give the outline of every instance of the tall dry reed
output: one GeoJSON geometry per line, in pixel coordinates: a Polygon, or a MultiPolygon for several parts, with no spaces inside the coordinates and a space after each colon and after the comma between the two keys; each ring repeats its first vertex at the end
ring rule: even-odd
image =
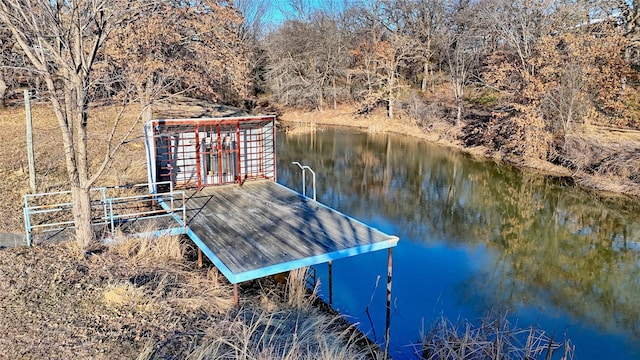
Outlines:
{"type": "Polygon", "coordinates": [[[574,349],[569,340],[555,339],[544,331],[533,327],[521,328],[513,325],[507,318],[507,313],[500,313],[492,312],[476,322],[462,321],[454,323],[443,317],[423,336],[420,346],[420,355],[422,359],[435,360],[445,359],[449,360],[502,359],[508,360],[559,359],[567,360],[573,359],[574,349]]]}

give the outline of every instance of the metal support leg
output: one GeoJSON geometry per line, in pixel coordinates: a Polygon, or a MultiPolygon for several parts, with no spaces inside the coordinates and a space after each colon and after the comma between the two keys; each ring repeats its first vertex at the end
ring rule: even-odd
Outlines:
{"type": "Polygon", "coordinates": [[[392,291],[391,293],[392,285],[392,248],[388,248],[388,253],[387,279],[387,287],[386,310],[386,318],[385,341],[385,359],[388,358],[388,352],[390,340],[391,311],[392,291]]]}
{"type": "Polygon", "coordinates": [[[234,304],[235,307],[239,307],[239,296],[238,285],[237,283],[233,285],[234,304]]]}
{"type": "Polygon", "coordinates": [[[329,298],[329,305],[332,306],[333,290],[333,285],[332,264],[332,260],[328,261],[328,278],[329,298]]]}
{"type": "Polygon", "coordinates": [[[202,268],[203,266],[203,258],[202,251],[199,247],[197,252],[198,256],[198,268],[202,268]]]}

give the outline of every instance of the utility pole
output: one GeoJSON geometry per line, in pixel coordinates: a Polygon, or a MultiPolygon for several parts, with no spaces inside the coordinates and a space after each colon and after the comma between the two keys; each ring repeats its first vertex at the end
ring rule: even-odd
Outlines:
{"type": "Polygon", "coordinates": [[[30,97],[30,90],[26,89],[24,93],[26,120],[27,149],[28,155],[29,179],[30,188],[32,193],[36,193],[35,163],[34,149],[33,142],[33,134],[31,110],[30,97]]]}

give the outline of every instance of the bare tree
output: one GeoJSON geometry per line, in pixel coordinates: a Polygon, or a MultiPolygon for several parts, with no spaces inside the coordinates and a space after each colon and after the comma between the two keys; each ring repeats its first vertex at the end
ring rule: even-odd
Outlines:
{"type": "MultiPolygon", "coordinates": [[[[445,5],[443,0],[398,0],[398,1],[386,0],[386,6],[392,14],[398,29],[409,36],[413,39],[413,47],[414,53],[411,60],[415,65],[411,72],[416,75],[421,91],[426,91],[429,84],[429,79],[433,79],[433,69],[435,44],[437,33],[442,31],[442,28],[445,23],[445,5]]],[[[431,85],[433,90],[434,83],[432,80],[431,85]]]]}
{"type": "Polygon", "coordinates": [[[6,80],[6,76],[7,70],[12,69],[12,59],[14,54],[13,47],[15,43],[8,28],[4,26],[0,26],[0,64],[2,68],[0,72],[0,107],[5,107],[5,99],[8,87],[8,84],[6,80]]]}
{"type": "Polygon", "coordinates": [[[241,102],[246,96],[250,83],[248,45],[241,39],[242,27],[242,19],[233,8],[221,5],[218,0],[199,0],[186,3],[172,0],[153,1],[144,16],[123,24],[111,34],[112,40],[106,44],[105,55],[108,59],[109,66],[104,69],[106,78],[120,73],[124,86],[134,89],[138,100],[145,107],[144,120],[150,120],[152,105],[168,96],[179,93],[214,101],[222,99],[231,102],[241,102]]]}
{"type": "Polygon", "coordinates": [[[549,122],[561,128],[561,136],[564,140],[576,123],[581,120],[588,108],[587,100],[584,91],[588,83],[583,79],[584,75],[580,65],[576,63],[569,63],[566,66],[556,86],[548,90],[542,100],[542,109],[549,122]]]}
{"type": "Polygon", "coordinates": [[[625,60],[636,67],[640,67],[640,0],[593,0],[592,8],[604,9],[604,11],[599,11],[598,14],[601,18],[597,20],[613,19],[622,20],[625,31],[625,37],[627,40],[627,46],[625,50],[625,60]]]}
{"type": "Polygon", "coordinates": [[[34,87],[29,83],[30,77],[29,71],[25,65],[25,57],[23,52],[16,46],[16,42],[12,35],[10,29],[0,22],[0,107],[4,107],[6,99],[10,92],[16,88],[25,86],[34,87]]]}
{"type": "Polygon", "coordinates": [[[448,10],[446,27],[441,33],[439,37],[441,49],[441,54],[449,70],[449,76],[453,92],[456,105],[456,124],[460,125],[463,117],[465,88],[474,74],[477,73],[480,55],[483,51],[483,38],[476,30],[474,11],[469,0],[459,0],[450,5],[454,5],[448,10]]]}
{"type": "Polygon", "coordinates": [[[414,58],[417,41],[405,32],[403,20],[394,9],[392,4],[382,1],[373,1],[357,8],[359,20],[355,28],[359,34],[356,48],[352,51],[353,63],[352,76],[354,80],[354,89],[355,99],[359,102],[360,112],[367,112],[380,103],[387,105],[387,117],[394,118],[394,105],[406,83],[402,75],[402,70],[406,68],[410,59],[414,58]]]}
{"type": "Polygon", "coordinates": [[[266,76],[276,98],[284,104],[318,109],[323,110],[329,101],[335,109],[338,102],[348,94],[346,87],[347,69],[349,64],[348,52],[350,45],[343,29],[341,19],[326,11],[318,10],[310,16],[309,20],[288,20],[277,30],[266,37],[265,46],[268,59],[268,63],[266,76]]]}
{"type": "Polygon", "coordinates": [[[252,40],[257,40],[258,37],[263,34],[265,25],[265,18],[267,15],[269,10],[273,5],[271,0],[237,0],[233,3],[244,19],[240,33],[240,37],[245,41],[252,40]]]}
{"type": "Polygon", "coordinates": [[[52,107],[59,125],[65,158],[66,170],[73,198],[73,213],[78,244],[85,245],[94,239],[94,234],[91,224],[91,210],[90,189],[108,165],[110,160],[123,141],[115,140],[115,130],[110,132],[107,141],[107,149],[99,166],[91,171],[88,156],[88,132],[90,92],[92,85],[92,72],[106,40],[113,28],[119,24],[121,20],[137,8],[139,1],[113,0],[77,0],[73,1],[59,0],[3,0],[0,4],[0,20],[10,31],[15,40],[28,59],[33,70],[41,76],[46,86],[48,100],[52,107]]]}

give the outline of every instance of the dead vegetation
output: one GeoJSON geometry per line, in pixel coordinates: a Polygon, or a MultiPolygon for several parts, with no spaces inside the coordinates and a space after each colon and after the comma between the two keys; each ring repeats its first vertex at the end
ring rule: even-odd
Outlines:
{"type": "Polygon", "coordinates": [[[507,313],[491,312],[476,322],[462,321],[454,323],[445,318],[441,318],[423,337],[421,348],[421,358],[426,360],[447,359],[510,359],[514,360],[523,359],[531,360],[536,359],[559,359],[566,360],[573,359],[574,349],[569,340],[557,339],[542,330],[531,327],[527,328],[520,328],[510,322],[507,318],[507,313]]]}
{"type": "Polygon", "coordinates": [[[361,345],[362,336],[337,316],[321,312],[311,305],[304,283],[291,276],[288,287],[269,279],[244,285],[255,289],[242,292],[242,307],[234,308],[231,285],[212,267],[197,268],[192,249],[177,237],[163,237],[155,239],[131,239],[106,246],[97,244],[87,252],[78,250],[74,242],[29,248],[21,247],[0,250],[0,330],[4,334],[0,339],[0,358],[13,359],[41,358],[56,359],[117,359],[218,359],[222,358],[245,359],[363,359],[376,357],[375,349],[361,345]],[[277,307],[265,307],[265,303],[277,303],[277,307]]]}
{"type": "Polygon", "coordinates": [[[629,194],[640,197],[640,132],[631,130],[618,130],[602,128],[587,128],[579,133],[569,135],[566,139],[564,161],[564,165],[572,170],[577,182],[594,189],[604,191],[629,194]]]}
{"type": "Polygon", "coordinates": [[[289,109],[281,119],[286,126],[302,123],[307,131],[300,131],[299,133],[315,132],[324,125],[357,127],[369,133],[399,133],[416,137],[445,146],[457,148],[479,158],[489,158],[510,163],[522,167],[533,169],[546,175],[573,178],[576,183],[584,187],[600,191],[636,196],[640,196],[640,131],[628,129],[618,129],[587,125],[578,127],[564,138],[564,143],[560,146],[554,161],[546,160],[505,152],[499,138],[487,137],[490,125],[487,116],[474,110],[470,111],[464,126],[456,126],[442,112],[428,117],[428,120],[412,117],[409,112],[391,121],[382,114],[357,115],[352,107],[344,105],[335,110],[305,112],[297,109],[289,109]]]}
{"type": "MultiPolygon", "coordinates": [[[[25,111],[22,104],[17,103],[0,110],[0,125],[5,135],[4,139],[5,149],[0,155],[0,174],[3,180],[0,184],[0,191],[3,195],[3,215],[0,219],[0,232],[23,233],[23,195],[30,193],[26,141],[25,111]]],[[[37,192],[69,190],[67,174],[64,165],[63,147],[60,142],[60,131],[52,112],[45,104],[35,104],[32,109],[37,192]]],[[[138,117],[142,109],[136,105],[130,105],[117,130],[124,134],[133,124],[134,128],[133,134],[112,160],[109,167],[95,186],[108,186],[139,183],[147,181],[142,125],[138,117]]],[[[244,114],[240,109],[176,96],[158,104],[154,109],[154,118],[233,116],[238,116],[244,114]]],[[[105,138],[105,128],[115,118],[118,107],[103,107],[102,111],[96,111],[97,120],[90,122],[89,139],[90,158],[94,160],[92,165],[97,167],[100,159],[96,154],[102,154],[106,145],[105,138]]]]}

